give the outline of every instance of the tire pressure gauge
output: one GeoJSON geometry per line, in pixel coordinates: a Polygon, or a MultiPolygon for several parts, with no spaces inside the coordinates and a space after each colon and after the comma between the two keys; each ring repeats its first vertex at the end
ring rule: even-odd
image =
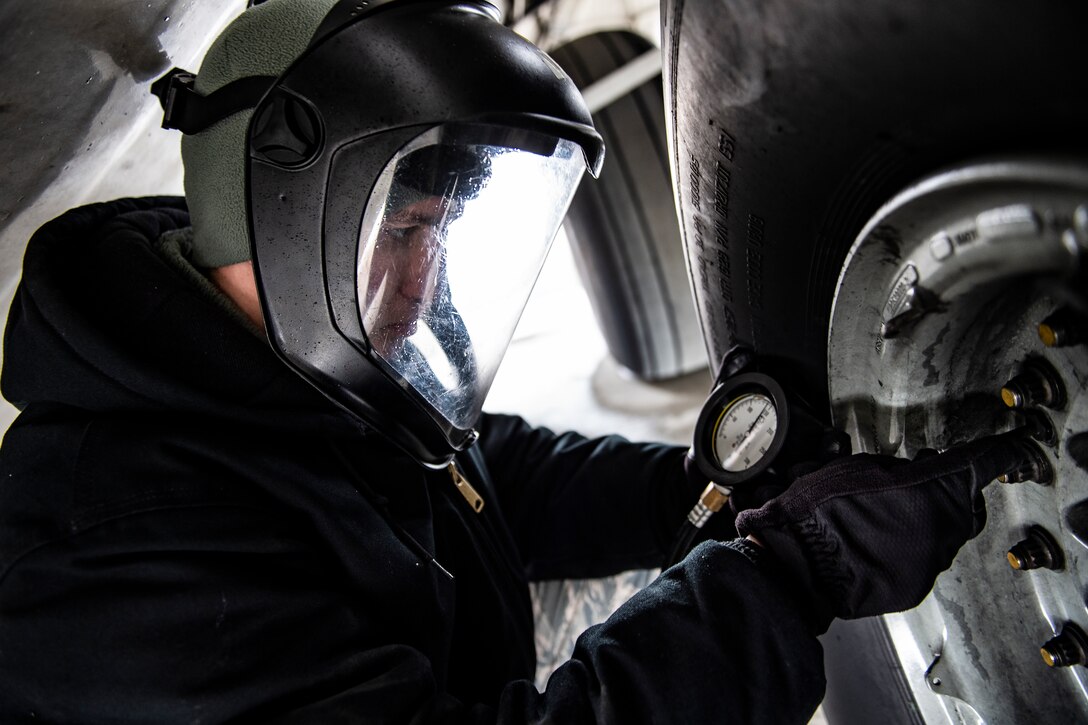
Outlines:
{"type": "Polygon", "coordinates": [[[760,373],[748,372],[726,379],[713,390],[705,403],[696,425],[694,445],[694,454],[700,470],[715,483],[732,486],[750,479],[765,470],[774,460],[783,447],[790,422],[790,412],[784,391],[771,377],[760,373]]]}
{"type": "Polygon", "coordinates": [[[789,483],[789,473],[795,464],[810,462],[821,464],[850,450],[850,439],[842,432],[829,427],[812,414],[798,395],[789,396],[771,376],[757,370],[758,362],[750,349],[738,346],[731,349],[722,360],[716,383],[702,409],[695,428],[692,453],[699,470],[710,481],[676,534],[666,565],[676,563],[690,550],[696,535],[712,516],[736,496],[738,487],[766,473],[761,480],[785,488],[789,483]]]}

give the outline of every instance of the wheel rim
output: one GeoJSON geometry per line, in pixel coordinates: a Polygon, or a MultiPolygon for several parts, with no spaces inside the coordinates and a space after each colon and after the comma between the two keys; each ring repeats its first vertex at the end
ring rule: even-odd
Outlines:
{"type": "Polygon", "coordinates": [[[1047,668],[1039,649],[1071,622],[1088,632],[1085,586],[1088,577],[1088,473],[1078,434],[1088,430],[1088,346],[1046,347],[1041,341],[1036,326],[1059,308],[1083,311],[1084,291],[1076,275],[1088,244],[1088,163],[1032,159],[980,163],[933,176],[904,191],[873,216],[848,254],[837,286],[828,341],[829,392],[836,424],[851,434],[856,450],[906,456],[1048,418],[1055,436],[1040,448],[1053,472],[1053,482],[994,484],[985,491],[990,522],[981,535],[967,545],[920,608],[888,618],[895,649],[926,720],[1005,722],[1031,715],[1070,722],[1088,716],[1088,669],[1082,666],[1047,668]],[[1028,362],[1050,366],[1066,392],[1058,410],[1032,405],[1021,411],[1008,408],[999,392],[1028,362]],[[1061,553],[1061,569],[1014,570],[1007,555],[1012,546],[1028,538],[1033,526],[1041,528],[1061,553]]]}

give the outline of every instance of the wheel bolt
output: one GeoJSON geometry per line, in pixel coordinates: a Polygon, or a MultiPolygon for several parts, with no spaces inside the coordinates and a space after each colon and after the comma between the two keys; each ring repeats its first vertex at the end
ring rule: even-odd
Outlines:
{"type": "Polygon", "coordinates": [[[1065,401],[1064,388],[1059,377],[1050,365],[1039,359],[1033,359],[1024,364],[1022,371],[1001,388],[1001,398],[1009,408],[1022,408],[1042,406],[1054,409],[1062,408],[1065,401]]]}
{"type": "Polygon", "coordinates": [[[1073,666],[1086,663],[1086,652],[1088,652],[1088,640],[1078,626],[1071,623],[1066,623],[1058,635],[1044,644],[1039,651],[1046,665],[1053,668],[1073,666]]]}
{"type": "Polygon", "coordinates": [[[1078,345],[1088,340],[1088,318],[1068,307],[1063,307],[1051,314],[1039,324],[1038,333],[1041,340],[1046,347],[1062,347],[1078,345]]]}
{"type": "Polygon", "coordinates": [[[1007,554],[1007,559],[1013,570],[1024,571],[1043,568],[1054,570],[1060,569],[1062,565],[1062,556],[1059,548],[1051,536],[1042,527],[1034,526],[1029,531],[1027,538],[1011,547],[1007,554]]]}
{"type": "Polygon", "coordinates": [[[998,477],[998,481],[1002,483],[1018,483],[1030,481],[1041,484],[1050,483],[1053,479],[1053,470],[1048,460],[1036,444],[1024,440],[1022,444],[1026,453],[1025,459],[1021,461],[1017,468],[998,477]]]}

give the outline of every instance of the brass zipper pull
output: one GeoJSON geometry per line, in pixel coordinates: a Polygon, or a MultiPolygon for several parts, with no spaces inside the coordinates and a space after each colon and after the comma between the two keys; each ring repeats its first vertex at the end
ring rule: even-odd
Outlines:
{"type": "Polygon", "coordinates": [[[484,500],[457,467],[455,462],[450,462],[447,467],[453,481],[458,490],[476,513],[480,513],[485,505],[484,500]]]}

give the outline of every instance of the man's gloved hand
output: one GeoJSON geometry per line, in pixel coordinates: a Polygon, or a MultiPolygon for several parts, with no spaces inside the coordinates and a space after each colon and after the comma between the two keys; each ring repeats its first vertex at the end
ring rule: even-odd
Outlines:
{"type": "Polygon", "coordinates": [[[916,605],[929,593],[938,574],[949,567],[961,546],[980,532],[985,523],[985,506],[980,492],[992,479],[1011,471],[1032,455],[1033,445],[1021,431],[1013,431],[955,447],[943,453],[909,460],[866,454],[844,457],[799,478],[782,494],[754,510],[741,511],[735,522],[741,536],[753,535],[775,557],[803,596],[815,605],[813,624],[818,631],[826,629],[832,617],[857,618],[908,609],[916,605]]]}

